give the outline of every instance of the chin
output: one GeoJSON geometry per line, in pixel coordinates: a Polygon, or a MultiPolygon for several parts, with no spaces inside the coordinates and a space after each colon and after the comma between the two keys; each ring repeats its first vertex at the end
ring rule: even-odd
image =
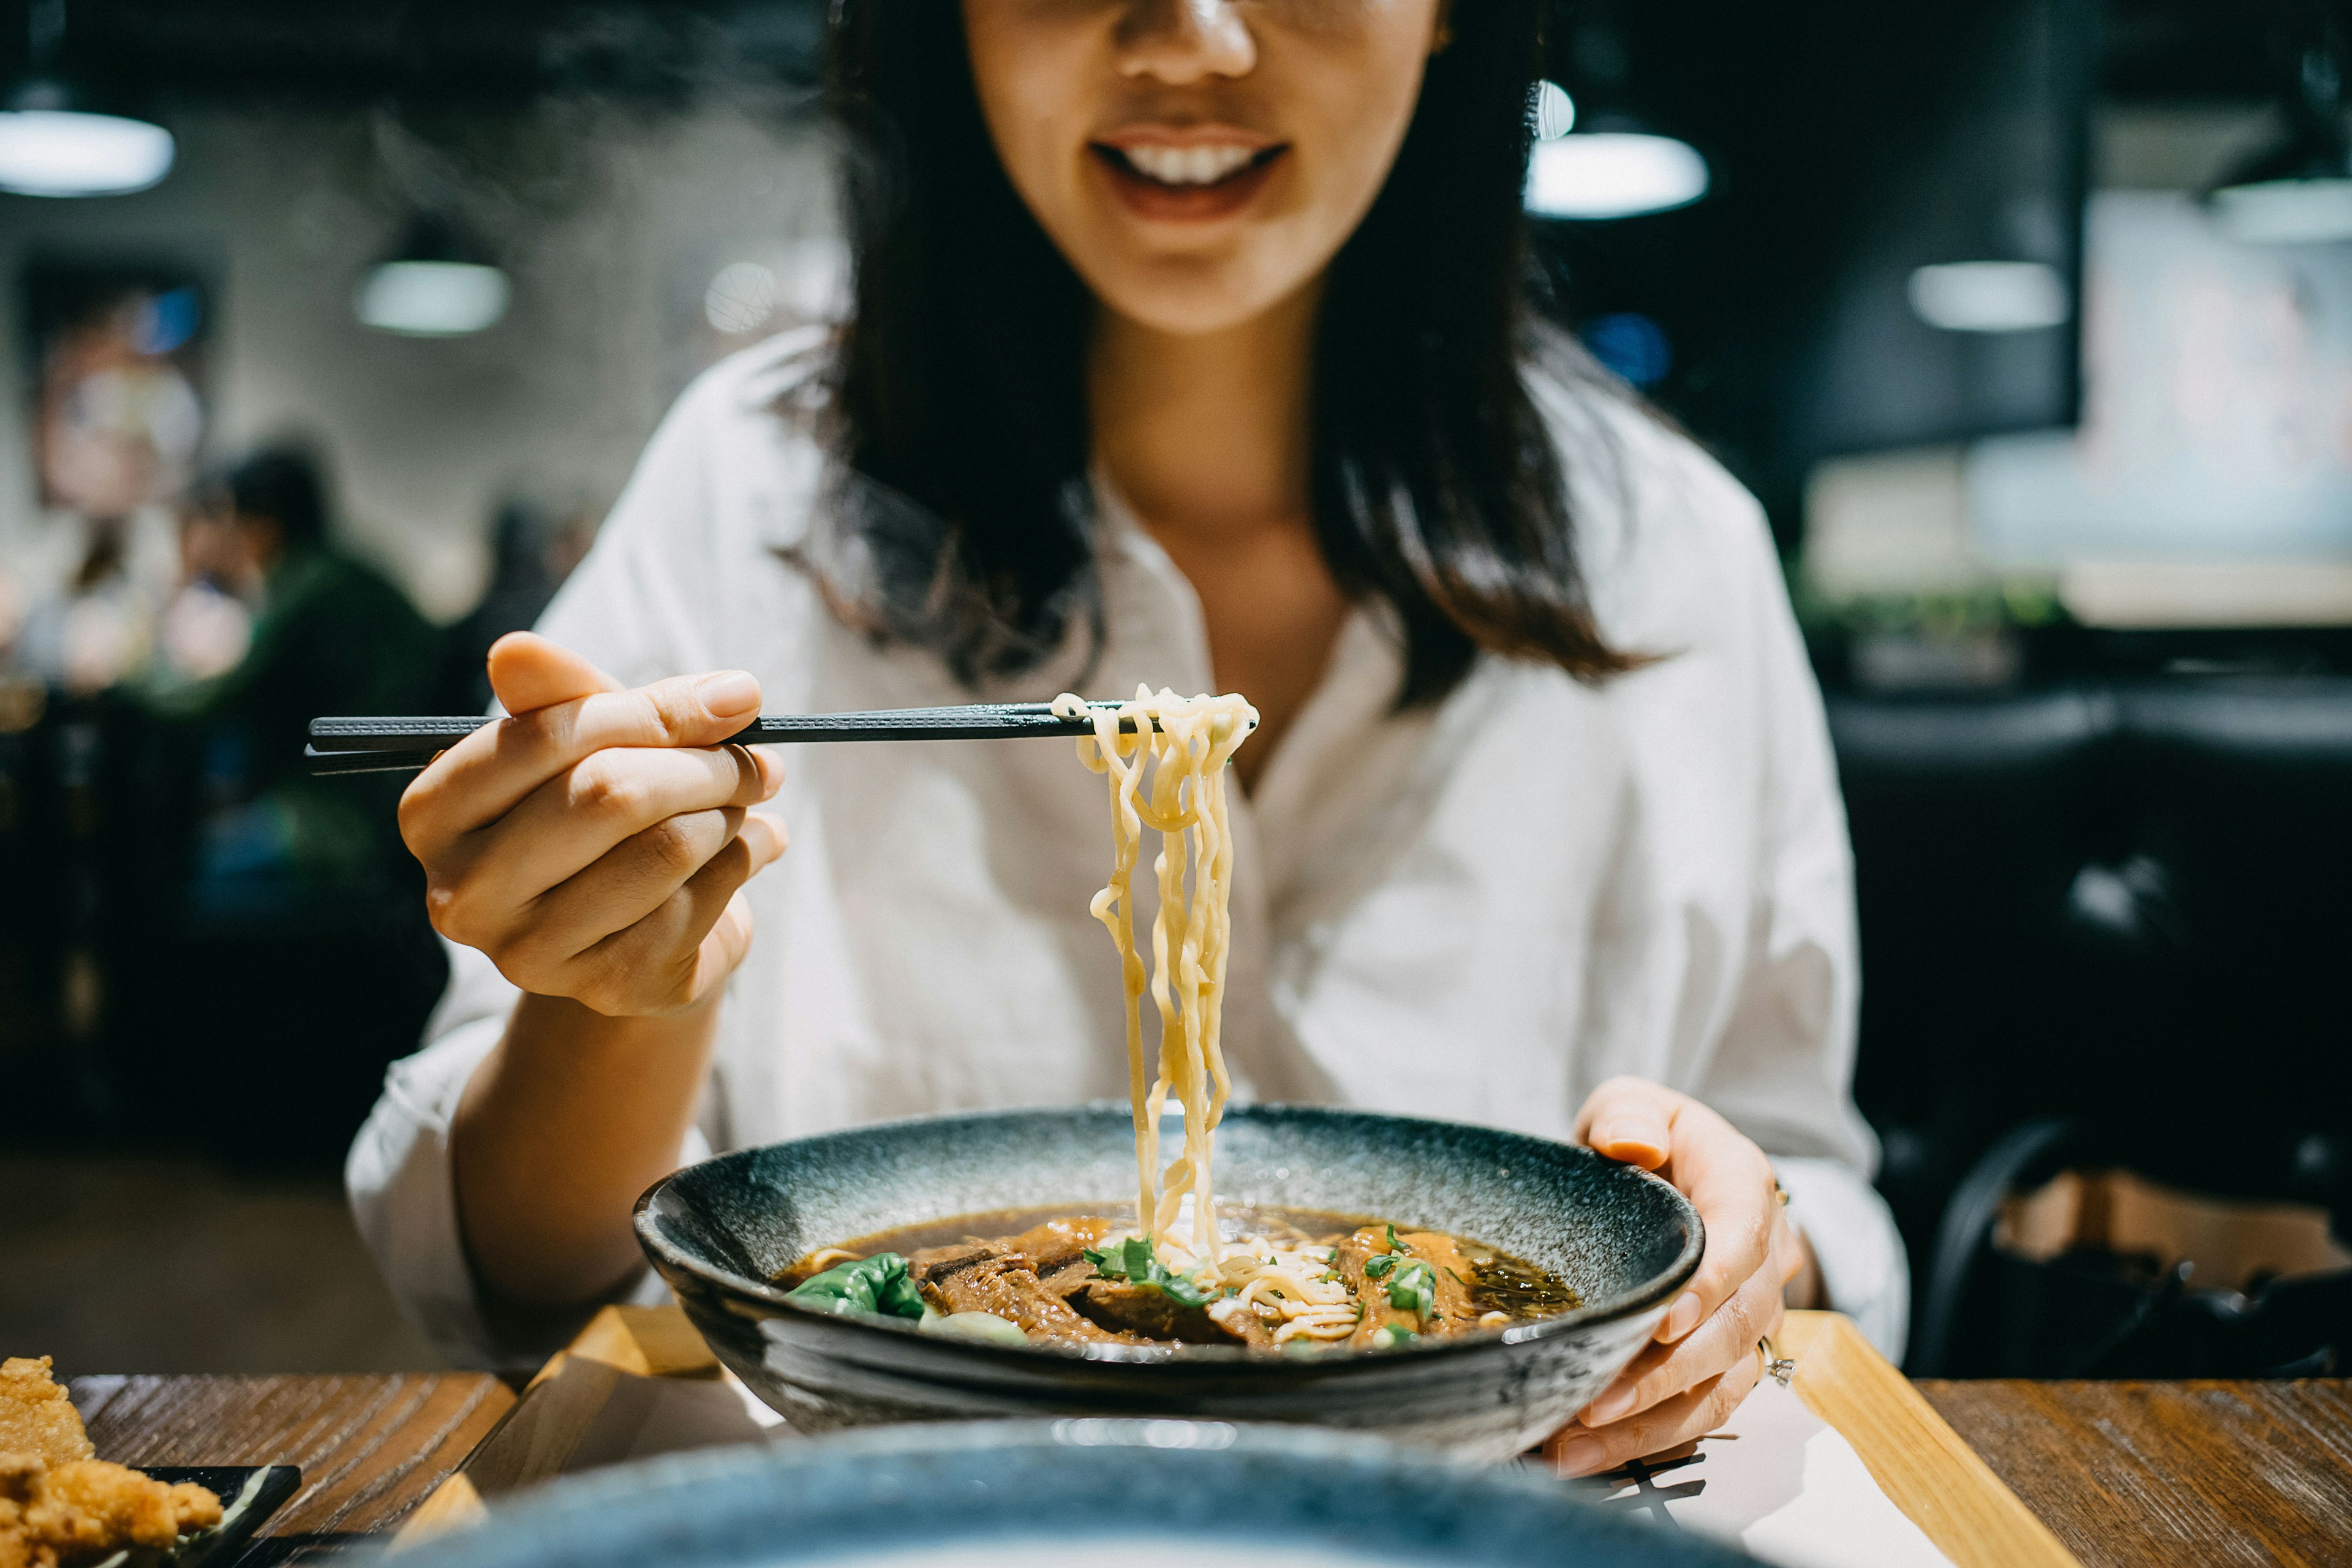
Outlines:
{"type": "Polygon", "coordinates": [[[1209,260],[1184,258],[1126,264],[1089,274],[1087,281],[1103,306],[1148,329],[1176,335],[1207,335],[1236,328],[1256,318],[1295,291],[1303,279],[1270,279],[1233,258],[1209,260]]]}

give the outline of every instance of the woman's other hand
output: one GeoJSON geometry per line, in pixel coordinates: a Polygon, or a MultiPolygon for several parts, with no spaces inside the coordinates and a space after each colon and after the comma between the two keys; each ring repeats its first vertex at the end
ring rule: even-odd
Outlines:
{"type": "Polygon", "coordinates": [[[681,1013],[712,997],[749,948],[753,922],[741,887],[785,849],[785,830],[777,819],[748,809],[775,795],[782,767],[767,754],[720,743],[759,713],[760,685],[740,670],[682,677],[628,690],[577,656],[531,633],[514,633],[493,646],[488,660],[491,686],[510,717],[485,727],[439,756],[406,790],[399,808],[403,837],[426,870],[431,922],[447,938],[483,952],[526,994],[571,999],[611,1018],[681,1013]]]}
{"type": "Polygon", "coordinates": [[[1563,1475],[1590,1475],[1696,1437],[1720,1426],[1760,1378],[1758,1342],[1780,1329],[1790,1280],[1811,1273],[1809,1247],[1786,1215],[1771,1164],[1757,1145],[1702,1102],[1649,1081],[1622,1077],[1603,1084],[1590,1097],[1579,1116],[1576,1136],[1600,1153],[1648,1169],[1672,1182],[1697,1208],[1706,1228],[1706,1249],[1699,1269],[1669,1308],[1654,1338],[1611,1386],[1547,1444],[1547,1456],[1563,1475]]]}

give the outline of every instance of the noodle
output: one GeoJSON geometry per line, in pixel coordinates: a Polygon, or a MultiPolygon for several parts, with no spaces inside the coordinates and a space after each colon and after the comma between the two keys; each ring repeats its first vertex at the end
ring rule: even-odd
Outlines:
{"type": "Polygon", "coordinates": [[[1090,710],[1074,695],[1056,697],[1052,709],[1065,717],[1092,717],[1096,733],[1078,742],[1079,760],[1108,779],[1115,854],[1108,883],[1091,900],[1090,911],[1108,928],[1120,958],[1141,1228],[1163,1268],[1223,1295],[1207,1309],[1214,1315],[1249,1311],[1275,1322],[1274,1341],[1347,1339],[1361,1321],[1362,1310],[1333,1267],[1334,1248],[1244,1237],[1228,1252],[1218,1233],[1213,1180],[1213,1140],[1232,1088],[1222,1052],[1222,1005],[1229,947],[1233,846],[1227,814],[1225,765],[1257,721],[1256,711],[1239,696],[1181,698],[1141,686],[1132,701],[1090,710]],[[1136,942],[1131,901],[1132,882],[1147,826],[1162,836],[1154,868],[1159,892],[1148,985],[1161,1023],[1159,1068],[1147,1084],[1140,1005],[1148,973],[1136,942]],[[1171,1091],[1184,1108],[1184,1149],[1162,1174],[1160,1169],[1159,1119],[1171,1091]],[[1193,1203],[1189,1247],[1171,1235],[1187,1195],[1193,1203]]]}
{"type": "Polygon", "coordinates": [[[1066,717],[1092,717],[1096,733],[1077,742],[1079,760],[1108,779],[1113,821],[1114,863],[1108,885],[1092,899],[1091,911],[1108,930],[1120,958],[1139,1184],[1139,1224],[1158,1248],[1171,1251],[1169,1234],[1187,1194],[1193,1201],[1191,1255],[1213,1273],[1220,1261],[1212,1169],[1213,1138],[1231,1089],[1221,1041],[1221,1011],[1228,953],[1233,849],[1226,808],[1225,765],[1256,721],[1256,711],[1238,696],[1185,698],[1139,686],[1134,700],[1090,710],[1075,695],[1056,697],[1052,710],[1066,717]],[[1154,867],[1160,898],[1151,934],[1152,968],[1148,984],[1161,1022],[1159,1068],[1147,1086],[1140,1010],[1147,973],[1135,942],[1131,884],[1147,825],[1162,836],[1154,867]],[[1171,1090],[1184,1109],[1184,1148],[1161,1178],[1158,1121],[1171,1090]]]}

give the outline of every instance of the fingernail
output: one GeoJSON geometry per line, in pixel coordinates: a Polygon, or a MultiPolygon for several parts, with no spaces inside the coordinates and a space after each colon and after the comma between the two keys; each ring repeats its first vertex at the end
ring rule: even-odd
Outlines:
{"type": "Polygon", "coordinates": [[[1633,1385],[1621,1383],[1606,1392],[1589,1407],[1583,1418],[1587,1426],[1603,1426],[1619,1419],[1631,1412],[1635,1402],[1636,1393],[1633,1385]]]}
{"type": "Polygon", "coordinates": [[[1659,1340],[1670,1342],[1683,1339],[1699,1325],[1703,1312],[1703,1302],[1696,1292],[1686,1291],[1676,1300],[1657,1334],[1659,1340]]]}
{"type": "Polygon", "coordinates": [[[1553,1462],[1557,1473],[1565,1477],[1581,1476],[1600,1468],[1605,1451],[1604,1446],[1598,1438],[1579,1436],[1562,1440],[1554,1453],[1553,1462]]]}
{"type": "Polygon", "coordinates": [[[1667,1135],[1664,1128],[1649,1122],[1625,1120],[1614,1120],[1596,1128],[1591,1146],[1604,1152],[1622,1149],[1623,1154],[1616,1157],[1661,1157],[1667,1150],[1667,1135]]]}
{"type": "Polygon", "coordinates": [[[715,715],[726,716],[751,710],[756,708],[760,700],[760,685],[751,674],[741,671],[727,671],[705,677],[696,686],[697,696],[708,711],[715,715]]]}

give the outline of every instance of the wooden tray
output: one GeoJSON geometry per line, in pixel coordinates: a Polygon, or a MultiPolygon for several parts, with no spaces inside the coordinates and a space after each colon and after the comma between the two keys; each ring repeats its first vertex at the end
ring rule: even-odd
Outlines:
{"type": "Polygon", "coordinates": [[[1790,1387],[1814,1414],[1846,1438],[1884,1493],[1959,1568],[2080,1568],[2076,1559],[1842,1313],[1790,1310],[1777,1342],[1782,1352],[1798,1363],[1790,1387]]]}
{"type": "MultiPolygon", "coordinates": [[[[1847,1439],[1886,1496],[1959,1568],[2080,1568],[2076,1560],[1844,1316],[1831,1312],[1790,1312],[1779,1340],[1780,1351],[1798,1363],[1790,1386],[1810,1409],[1847,1439]]],[[[607,1307],[532,1380],[506,1418],[403,1525],[393,1549],[483,1517],[486,1501],[556,1476],[593,1468],[599,1462],[598,1425],[629,1424],[625,1404],[643,1392],[642,1379],[683,1380],[706,1384],[714,1409],[740,1397],[678,1308],[607,1307]]]]}

